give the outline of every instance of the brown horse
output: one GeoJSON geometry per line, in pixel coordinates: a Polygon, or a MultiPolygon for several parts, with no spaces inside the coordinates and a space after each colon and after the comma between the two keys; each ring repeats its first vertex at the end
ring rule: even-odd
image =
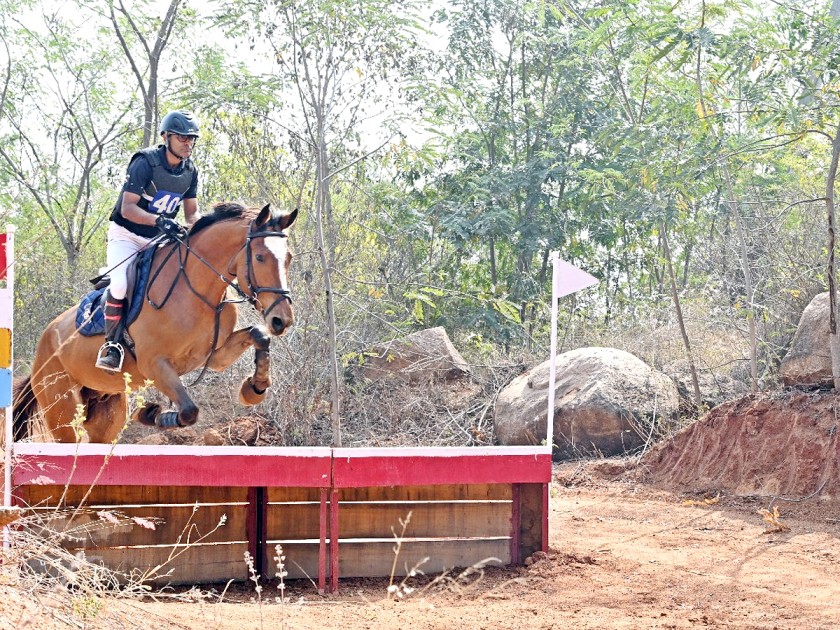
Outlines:
{"type": "MultiPolygon", "coordinates": [[[[181,382],[180,375],[204,366],[217,372],[226,369],[250,347],[255,347],[255,372],[241,384],[239,401],[250,406],[262,401],[270,384],[269,335],[282,335],[293,325],[294,319],[288,282],[288,272],[292,257],[287,245],[287,231],[296,219],[297,210],[287,215],[273,214],[268,204],[260,210],[235,204],[218,204],[212,213],[200,218],[183,241],[157,247],[145,303],[136,320],[127,329],[135,344],[136,357],[126,351],[122,372],[130,374],[132,384],[141,385],[148,379],[175,404],[173,411],[163,411],[159,405],[150,403],[134,412],[132,418],[142,423],[167,428],[193,425],[200,412],[181,382]],[[230,286],[238,286],[238,291],[262,316],[264,325],[235,329],[237,317],[236,304],[225,299],[230,286]]],[[[18,438],[25,435],[29,417],[40,409],[53,440],[72,443],[78,439],[73,423],[78,408],[85,412],[83,426],[91,442],[110,443],[116,438],[126,422],[127,405],[125,377],[94,367],[103,336],[86,337],[78,333],[75,322],[76,306],[62,313],[49,324],[39,340],[30,376],[15,384],[15,433],[18,438]]]]}

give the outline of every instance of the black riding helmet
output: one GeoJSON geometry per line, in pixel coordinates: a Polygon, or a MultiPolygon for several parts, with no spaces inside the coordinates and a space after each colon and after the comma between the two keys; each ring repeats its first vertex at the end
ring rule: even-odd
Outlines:
{"type": "Polygon", "coordinates": [[[166,114],[160,124],[159,135],[168,132],[179,134],[184,136],[199,137],[199,127],[198,122],[194,115],[190,112],[185,110],[175,110],[166,114]]]}

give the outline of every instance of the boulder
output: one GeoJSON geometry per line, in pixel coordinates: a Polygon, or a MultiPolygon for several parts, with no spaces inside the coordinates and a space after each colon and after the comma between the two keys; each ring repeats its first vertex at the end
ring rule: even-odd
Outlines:
{"type": "MultiPolygon", "coordinates": [[[[554,457],[561,460],[590,455],[612,456],[631,452],[673,427],[678,415],[679,397],[676,385],[668,376],[651,368],[632,354],[617,349],[590,347],[565,352],[556,358],[556,378],[554,424],[554,457]]],[[[545,440],[550,361],[546,361],[515,379],[500,394],[496,404],[494,418],[496,437],[502,445],[538,444],[545,440]]]]}
{"type": "Polygon", "coordinates": [[[408,382],[423,382],[433,380],[452,380],[468,376],[471,372],[470,367],[452,343],[443,327],[435,327],[413,333],[401,339],[377,345],[363,354],[353,368],[354,372],[371,381],[390,378],[396,378],[408,382]]]}
{"type": "Polygon", "coordinates": [[[817,386],[831,384],[832,378],[829,326],[829,292],[824,292],[815,296],[802,313],[798,326],[790,347],[780,366],[780,376],[784,386],[817,386]]]}
{"type": "MultiPolygon", "coordinates": [[[[744,370],[743,365],[735,364],[731,370],[718,370],[714,371],[696,366],[699,386],[703,404],[707,409],[711,409],[725,402],[739,398],[744,395],[750,393],[749,375],[738,373],[744,370]]],[[[662,372],[672,378],[676,384],[681,398],[686,415],[697,415],[694,389],[689,362],[683,358],[662,367],[662,372]]]]}

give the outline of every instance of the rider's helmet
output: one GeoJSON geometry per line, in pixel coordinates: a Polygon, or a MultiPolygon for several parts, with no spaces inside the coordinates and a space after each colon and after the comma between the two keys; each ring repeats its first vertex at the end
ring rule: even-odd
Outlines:
{"type": "Polygon", "coordinates": [[[198,122],[194,115],[190,112],[185,110],[176,110],[170,112],[165,115],[160,124],[159,135],[168,132],[179,134],[184,136],[199,137],[199,127],[198,122]]]}

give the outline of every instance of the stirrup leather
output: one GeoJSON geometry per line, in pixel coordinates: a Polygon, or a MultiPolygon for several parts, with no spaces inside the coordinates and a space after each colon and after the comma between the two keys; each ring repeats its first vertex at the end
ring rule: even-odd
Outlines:
{"type": "Polygon", "coordinates": [[[116,372],[120,372],[124,361],[125,353],[124,349],[121,344],[111,341],[106,341],[102,346],[99,351],[96,363],[96,367],[100,368],[107,371],[116,372]],[[111,349],[115,349],[118,353],[119,357],[118,365],[114,366],[108,365],[104,363],[104,359],[108,356],[111,349]]]}

